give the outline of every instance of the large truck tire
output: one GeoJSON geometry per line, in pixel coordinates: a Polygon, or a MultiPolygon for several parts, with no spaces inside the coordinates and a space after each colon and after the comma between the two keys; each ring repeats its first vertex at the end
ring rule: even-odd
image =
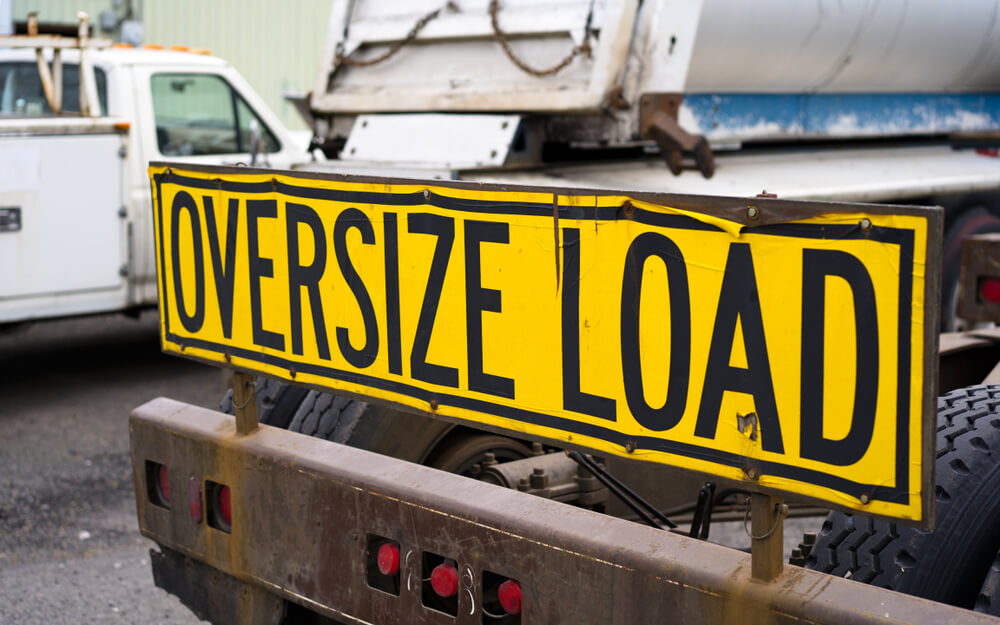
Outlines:
{"type": "MultiPolygon", "coordinates": [[[[409,413],[355,399],[317,391],[258,377],[257,382],[258,422],[398,458],[454,472],[470,474],[470,469],[484,458],[486,453],[493,453],[499,462],[530,456],[530,448],[523,442],[507,437],[488,434],[428,417],[409,413]]],[[[220,409],[230,414],[235,412],[231,389],[222,400],[220,409]]]]}
{"type": "Polygon", "coordinates": [[[991,562],[1000,548],[1000,386],[979,385],[953,391],[938,399],[936,482],[936,518],[934,531],[926,531],[898,524],[831,511],[824,524],[805,567],[965,608],[973,608],[991,566],[991,562]]]}
{"type": "Polygon", "coordinates": [[[500,462],[527,457],[532,451],[524,443],[508,437],[488,434],[469,428],[454,426],[429,417],[399,411],[358,400],[316,391],[310,391],[292,418],[288,429],[309,435],[449,471],[474,477],[474,467],[490,452],[500,462]]]}

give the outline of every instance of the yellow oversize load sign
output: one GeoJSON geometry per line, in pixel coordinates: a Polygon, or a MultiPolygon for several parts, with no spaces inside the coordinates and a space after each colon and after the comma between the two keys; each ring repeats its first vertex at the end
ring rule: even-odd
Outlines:
{"type": "Polygon", "coordinates": [[[748,217],[747,200],[635,197],[590,191],[562,192],[453,183],[395,182],[237,169],[154,165],[149,169],[153,186],[164,350],[296,382],[361,395],[492,428],[744,481],[753,489],[779,491],[873,514],[927,525],[931,511],[938,262],[941,214],[935,209],[754,200],[756,220],[748,217]],[[736,214],[750,226],[724,218],[736,214]]]}

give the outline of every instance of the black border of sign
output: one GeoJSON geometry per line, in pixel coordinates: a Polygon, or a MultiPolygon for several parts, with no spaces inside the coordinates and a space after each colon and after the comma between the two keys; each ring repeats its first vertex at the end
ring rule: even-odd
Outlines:
{"type": "MultiPolygon", "coordinates": [[[[821,486],[858,498],[865,493],[871,500],[903,505],[910,504],[908,437],[910,414],[911,325],[914,235],[912,230],[875,226],[863,231],[861,224],[775,224],[745,227],[742,232],[800,238],[827,239],[870,239],[900,246],[900,268],[897,370],[896,486],[859,483],[818,471],[778,462],[749,460],[744,456],[710,448],[651,437],[634,437],[606,428],[547,414],[502,405],[483,400],[431,391],[404,383],[292,360],[255,351],[177,335],[169,331],[169,315],[163,315],[164,338],[183,347],[189,346],[301,372],[401,394],[420,400],[493,415],[521,422],[599,439],[624,447],[627,440],[637,449],[664,452],[737,468],[756,467],[763,474],[821,486]]],[[[552,203],[510,202],[460,199],[424,192],[402,194],[321,189],[292,185],[275,180],[250,183],[187,177],[168,170],[155,176],[160,247],[157,263],[163,263],[163,217],[161,185],[165,182],[191,188],[250,193],[278,193],[292,197],[341,202],[398,206],[426,205],[449,210],[494,214],[552,217],[552,203]]],[[[630,219],[644,224],[671,228],[723,232],[721,228],[684,215],[670,215],[648,211],[635,207],[630,219]]],[[[621,217],[622,207],[560,207],[559,219],[592,220],[615,220],[621,217]]],[[[262,170],[201,167],[195,170],[245,175],[270,173],[262,170]]],[[[159,266],[161,293],[166,293],[164,268],[159,266]]],[[[426,181],[426,185],[447,186],[445,181],[426,181]]],[[[422,181],[404,181],[400,185],[420,184],[422,181]]],[[[573,194],[587,194],[588,190],[574,190],[573,194]]],[[[545,189],[550,193],[562,190],[545,189]]]]}

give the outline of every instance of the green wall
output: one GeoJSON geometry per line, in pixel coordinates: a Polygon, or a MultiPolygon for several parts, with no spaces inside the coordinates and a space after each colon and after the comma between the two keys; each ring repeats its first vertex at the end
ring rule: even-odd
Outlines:
{"type": "MultiPolygon", "coordinates": [[[[135,17],[143,22],[145,42],[165,45],[185,45],[195,48],[206,48],[233,64],[289,128],[304,130],[306,126],[292,106],[282,98],[283,90],[308,91],[312,89],[320,67],[329,13],[333,0],[132,0],[135,17]]],[[[98,30],[100,12],[112,8],[112,0],[12,0],[12,18],[16,22],[24,21],[29,11],[38,11],[40,22],[76,23],[76,11],[86,11],[95,25],[95,36],[109,36],[98,30]]],[[[124,15],[124,3],[118,14],[124,15]]]]}

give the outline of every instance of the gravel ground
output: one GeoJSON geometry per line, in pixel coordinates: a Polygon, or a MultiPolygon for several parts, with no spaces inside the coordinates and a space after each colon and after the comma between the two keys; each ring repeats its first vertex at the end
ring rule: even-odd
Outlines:
{"type": "Polygon", "coordinates": [[[39,624],[138,623],[184,625],[200,622],[174,598],[153,586],[148,553],[153,544],[139,535],[136,521],[129,455],[127,417],[132,408],[160,394],[205,406],[216,406],[221,395],[221,375],[214,369],[159,353],[156,314],[148,314],[135,321],[118,315],[40,323],[0,333],[0,594],[0,623],[6,625],[39,624]]]}

